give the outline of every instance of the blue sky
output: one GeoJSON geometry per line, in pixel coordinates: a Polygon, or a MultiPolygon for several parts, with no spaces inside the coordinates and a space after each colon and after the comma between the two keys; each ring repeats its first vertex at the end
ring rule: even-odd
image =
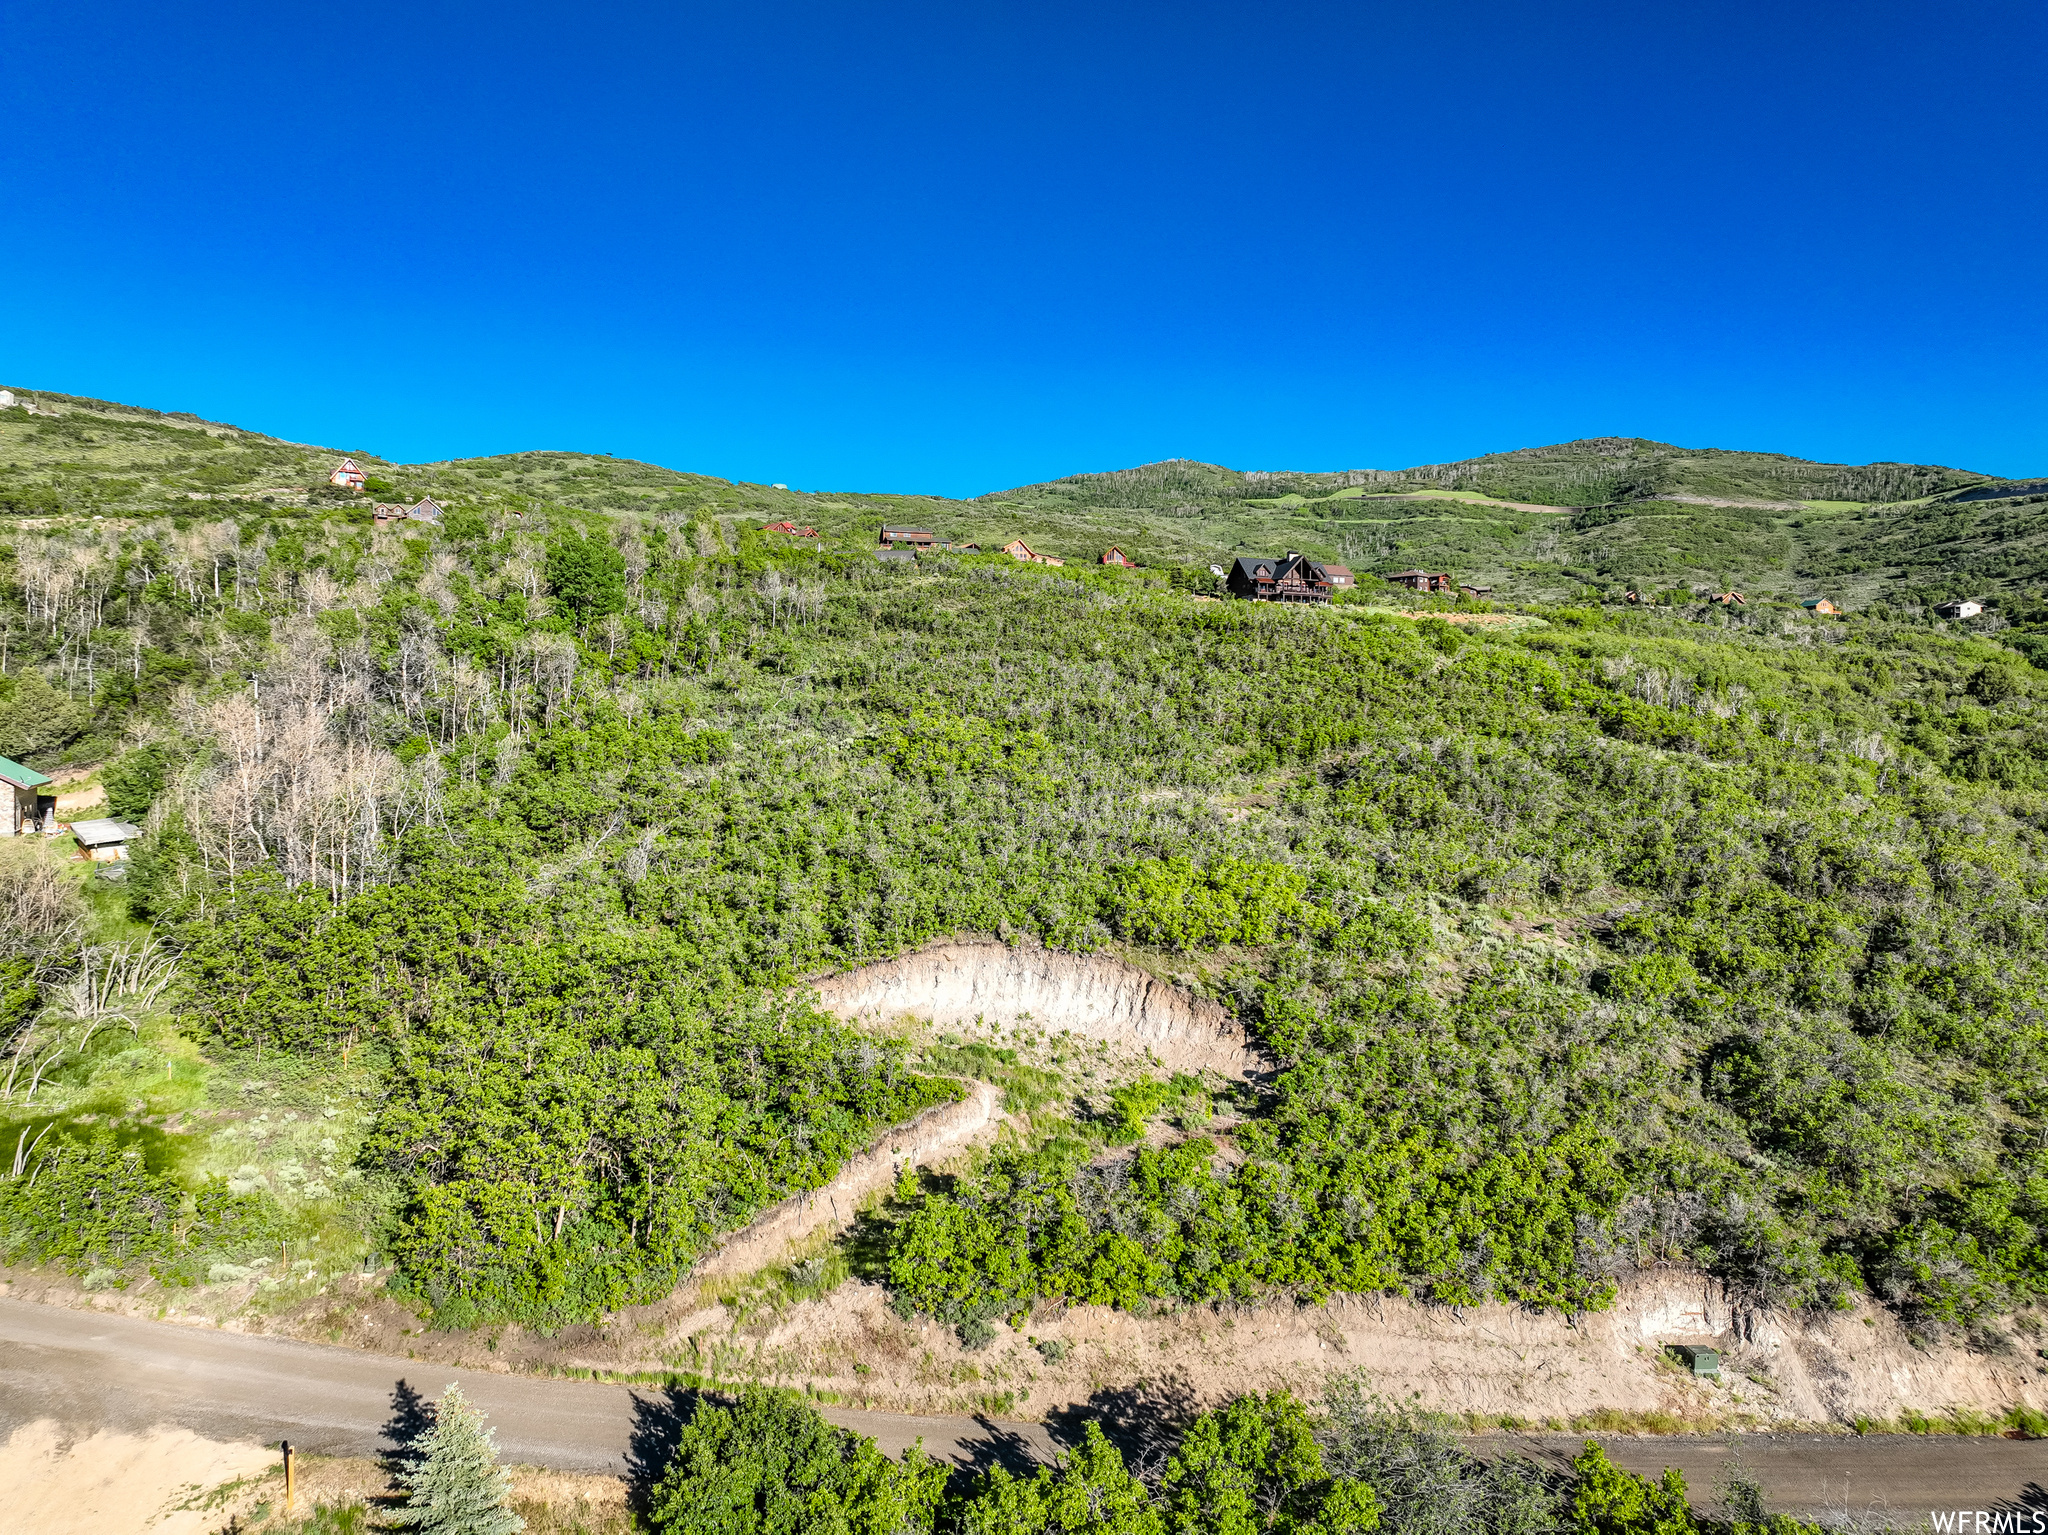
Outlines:
{"type": "Polygon", "coordinates": [[[200,413],[289,437],[411,460],[561,446],[803,488],[972,492],[1179,455],[1256,468],[1398,467],[1589,435],[1630,435],[1829,459],[1939,461],[2003,474],[2048,473],[2048,121],[2037,90],[2048,16],[2041,4],[1590,4],[944,5],[270,4],[31,6],[0,5],[0,381],[200,413]]]}

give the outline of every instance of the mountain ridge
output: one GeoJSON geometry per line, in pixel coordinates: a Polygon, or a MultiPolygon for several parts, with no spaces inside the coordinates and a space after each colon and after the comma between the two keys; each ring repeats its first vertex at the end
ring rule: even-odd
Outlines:
{"type": "Polygon", "coordinates": [[[56,392],[19,389],[26,400],[0,412],[0,512],[30,517],[284,516],[345,508],[358,497],[324,482],[339,457],[354,458],[377,499],[417,499],[525,514],[550,506],[687,521],[794,520],[836,538],[869,538],[881,522],[930,522],[949,541],[997,548],[1015,538],[1072,563],[1093,560],[1112,544],[1145,566],[1170,568],[1190,582],[1237,555],[1295,548],[1367,573],[1423,564],[1518,600],[1573,600],[1634,589],[1736,589],[1790,601],[1824,588],[1839,602],[1926,602],[2030,593],[2048,580],[2048,480],[2002,480],[1973,470],[1889,461],[1850,466],[1750,450],[1695,449],[1639,438],[1597,437],[1396,470],[1243,470],[1182,457],[962,497],[878,491],[795,491],[602,454],[547,448],[407,465],[373,453],[298,443],[221,421],[56,392]]]}

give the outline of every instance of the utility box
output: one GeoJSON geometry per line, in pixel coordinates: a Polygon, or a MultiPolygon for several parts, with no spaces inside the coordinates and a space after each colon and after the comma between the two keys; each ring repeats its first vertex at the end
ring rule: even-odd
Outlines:
{"type": "Polygon", "coordinates": [[[1674,1344],[1667,1347],[1667,1352],[1696,1377],[1717,1380],[1721,1363],[1718,1351],[1710,1347],[1686,1344],[1674,1344]]]}

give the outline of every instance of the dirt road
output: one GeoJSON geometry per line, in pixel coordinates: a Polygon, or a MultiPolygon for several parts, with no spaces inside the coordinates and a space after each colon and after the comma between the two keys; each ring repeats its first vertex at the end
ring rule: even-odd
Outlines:
{"type": "MultiPolygon", "coordinates": [[[[45,1419],[72,1433],[183,1428],[215,1441],[272,1442],[287,1437],[309,1452],[366,1457],[388,1448],[387,1428],[404,1415],[409,1394],[430,1398],[455,1379],[490,1416],[507,1459],[550,1468],[641,1476],[658,1467],[678,1422],[679,1402],[663,1390],[468,1371],[338,1348],[0,1300],[0,1435],[45,1419]]],[[[1916,1524],[1933,1508],[2048,1508],[2048,1442],[1901,1436],[1839,1437],[1813,1435],[1666,1439],[1601,1437],[1616,1463],[1651,1474],[1676,1464],[1699,1492],[1711,1491],[1720,1468],[1736,1453],[1784,1510],[1808,1513],[1881,1508],[1916,1524]]],[[[827,1409],[825,1415],[898,1453],[920,1437],[930,1452],[963,1464],[1049,1456],[1057,1446],[1044,1424],[827,1409]]],[[[1583,1442],[1572,1435],[1482,1437],[1473,1447],[1489,1454],[1512,1450],[1562,1464],[1583,1442]]]]}

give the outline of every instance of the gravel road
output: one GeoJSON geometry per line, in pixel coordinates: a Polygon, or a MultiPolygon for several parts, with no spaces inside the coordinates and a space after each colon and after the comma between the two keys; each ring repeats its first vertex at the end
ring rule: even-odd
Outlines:
{"type": "MultiPolygon", "coordinates": [[[[659,1465],[681,1403],[661,1389],[467,1371],[351,1350],[0,1299],[0,1434],[43,1418],[79,1432],[183,1427],[217,1440],[273,1442],[285,1437],[311,1453],[370,1457],[389,1447],[386,1428],[404,1417],[409,1397],[435,1397],[452,1379],[490,1416],[507,1460],[558,1469],[640,1475],[659,1465]]],[[[1736,1454],[1780,1508],[1798,1513],[1889,1511],[1905,1527],[1921,1527],[1933,1509],[2048,1509],[2048,1443],[1946,1437],[1801,1435],[1655,1438],[1599,1436],[1616,1463],[1650,1474],[1676,1464],[1696,1491],[1710,1491],[1722,1467],[1736,1454]]],[[[962,1417],[931,1417],[831,1408],[825,1416],[871,1437],[893,1454],[920,1438],[929,1452],[963,1464],[1050,1456],[1057,1446],[1044,1425],[962,1417]]],[[[1480,1453],[1518,1452],[1562,1466],[1584,1441],[1576,1435],[1497,1435],[1471,1441],[1480,1453]]]]}

